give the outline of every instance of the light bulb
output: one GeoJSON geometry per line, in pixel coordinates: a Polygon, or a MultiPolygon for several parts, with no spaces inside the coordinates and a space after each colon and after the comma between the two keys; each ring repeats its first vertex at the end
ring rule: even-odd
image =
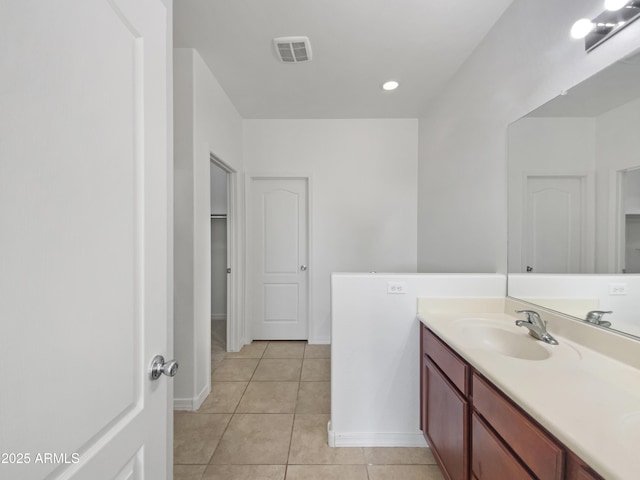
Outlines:
{"type": "Polygon", "coordinates": [[[396,81],[390,80],[392,81],[388,81],[383,84],[382,87],[385,91],[391,91],[396,89],[399,85],[400,84],[396,81]]]}
{"type": "Polygon", "coordinates": [[[582,18],[575,22],[572,27],[570,33],[571,37],[575,39],[581,39],[586,37],[595,27],[594,23],[590,19],[582,18]]]}
{"type": "Polygon", "coordinates": [[[605,0],[604,5],[605,5],[605,9],[609,11],[616,11],[621,9],[627,5],[628,1],[629,0],[605,0]]]}

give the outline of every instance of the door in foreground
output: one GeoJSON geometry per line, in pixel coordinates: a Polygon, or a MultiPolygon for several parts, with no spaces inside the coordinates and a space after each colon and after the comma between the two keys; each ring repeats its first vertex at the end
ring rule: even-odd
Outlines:
{"type": "Polygon", "coordinates": [[[0,465],[0,478],[25,480],[60,479],[130,479],[163,480],[169,477],[169,379],[150,380],[148,369],[154,355],[171,356],[167,338],[169,311],[169,176],[167,94],[168,12],[161,0],[62,0],[54,2],[23,0],[2,2],[0,17],[0,129],[2,136],[0,143],[0,364],[2,368],[0,398],[0,451],[4,456],[0,465]]]}

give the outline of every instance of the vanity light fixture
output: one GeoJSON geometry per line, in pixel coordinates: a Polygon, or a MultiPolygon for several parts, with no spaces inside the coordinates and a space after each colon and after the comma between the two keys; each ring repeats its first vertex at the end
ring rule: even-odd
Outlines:
{"type": "Polygon", "coordinates": [[[640,16],[640,0],[605,0],[604,5],[606,10],[592,20],[585,18],[576,21],[573,25],[570,32],[571,37],[577,39],[585,38],[585,50],[589,52],[630,24],[640,16]]]}
{"type": "Polygon", "coordinates": [[[604,5],[606,10],[611,11],[617,11],[623,8],[624,7],[629,3],[628,0],[605,0],[604,5]]]}
{"type": "Polygon", "coordinates": [[[586,18],[581,18],[574,23],[570,31],[571,37],[575,39],[580,39],[584,38],[594,29],[595,25],[592,21],[586,18]]]}
{"type": "Polygon", "coordinates": [[[398,88],[400,83],[394,80],[391,80],[386,82],[382,85],[383,90],[388,91],[392,91],[398,88]]]}
{"type": "Polygon", "coordinates": [[[607,35],[615,28],[623,25],[619,23],[595,23],[590,20],[584,18],[575,22],[571,30],[571,34],[572,38],[579,39],[585,38],[592,32],[602,35],[607,35]]]}

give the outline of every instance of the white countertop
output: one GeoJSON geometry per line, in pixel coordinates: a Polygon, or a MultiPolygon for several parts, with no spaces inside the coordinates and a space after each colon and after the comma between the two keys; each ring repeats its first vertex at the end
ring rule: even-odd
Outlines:
{"type": "MultiPolygon", "coordinates": [[[[558,335],[549,327],[550,332],[559,342],[559,346],[551,346],[529,337],[527,329],[515,326],[516,317],[502,313],[423,313],[417,317],[447,343],[477,370],[490,380],[516,403],[607,480],[636,480],[640,478],[640,370],[558,335]],[[551,353],[545,360],[527,360],[504,355],[478,345],[476,339],[460,328],[461,318],[490,323],[538,344],[551,353]]],[[[463,324],[470,325],[466,319],[463,324]]]]}

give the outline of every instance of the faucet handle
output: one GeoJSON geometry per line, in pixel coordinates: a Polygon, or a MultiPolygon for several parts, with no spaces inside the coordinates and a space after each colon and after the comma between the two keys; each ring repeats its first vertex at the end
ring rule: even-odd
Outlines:
{"type": "Polygon", "coordinates": [[[531,322],[532,318],[539,317],[539,315],[537,311],[531,310],[523,309],[525,310],[515,310],[515,313],[521,314],[525,314],[527,318],[527,320],[531,322]]]}
{"type": "MultiPolygon", "coordinates": [[[[589,311],[586,316],[586,321],[591,323],[600,324],[601,322],[602,317],[606,314],[610,314],[614,313],[612,311],[594,310],[593,311],[589,311]]],[[[609,323],[610,326],[610,322],[605,322],[609,323]]]]}
{"type": "Polygon", "coordinates": [[[526,322],[536,325],[546,327],[546,322],[542,321],[537,311],[524,309],[525,310],[516,310],[515,313],[521,313],[526,315],[526,322]]]}

